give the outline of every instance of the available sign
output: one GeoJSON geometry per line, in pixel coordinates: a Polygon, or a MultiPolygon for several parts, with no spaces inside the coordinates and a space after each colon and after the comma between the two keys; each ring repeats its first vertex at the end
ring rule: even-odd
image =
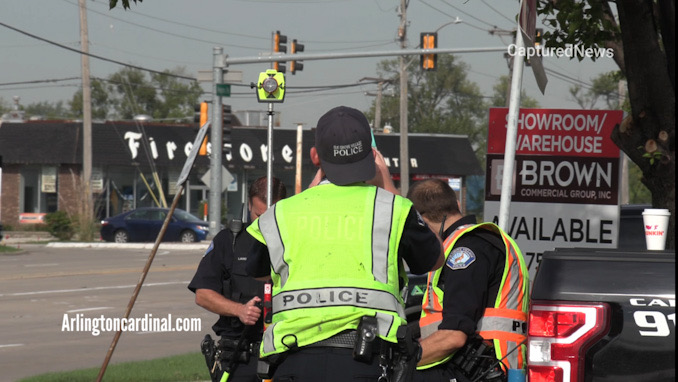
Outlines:
{"type": "MultiPolygon", "coordinates": [[[[517,121],[517,135],[512,193],[507,230],[521,248],[532,276],[544,251],[551,250],[557,247],[588,247],[613,248],[617,246],[619,220],[618,189],[620,172],[619,161],[619,150],[609,137],[615,125],[621,123],[623,111],[544,109],[521,109],[517,121]]],[[[489,121],[484,220],[498,222],[508,112],[507,108],[491,108],[489,121]]]]}

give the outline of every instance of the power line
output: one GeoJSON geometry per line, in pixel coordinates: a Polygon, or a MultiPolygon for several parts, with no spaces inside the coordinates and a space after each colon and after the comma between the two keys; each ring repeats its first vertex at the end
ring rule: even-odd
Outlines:
{"type": "MultiPolygon", "coordinates": [[[[208,28],[166,19],[130,10],[125,13],[131,13],[152,19],[172,24],[209,32],[230,36],[242,37],[260,40],[270,41],[270,37],[265,37],[229,32],[208,28]]],[[[140,27],[141,28],[157,31],[158,30],[142,25],[131,22],[127,20],[118,18],[106,13],[94,11],[90,9],[89,11],[123,22],[140,27]]],[[[338,44],[353,44],[357,41],[336,41],[308,40],[304,40],[305,43],[338,44]]],[[[213,42],[205,40],[197,40],[203,42],[228,46],[238,47],[255,50],[267,50],[265,49],[239,46],[213,42]]],[[[391,40],[361,40],[360,43],[367,43],[384,44],[392,42],[391,40]]],[[[73,5],[78,5],[68,0],[61,0],[73,5]]],[[[168,32],[159,31],[164,34],[172,34],[168,32]]],[[[365,47],[381,46],[379,45],[369,45],[365,47]]],[[[179,35],[178,37],[186,38],[187,37],[179,35]]]]}
{"type": "Polygon", "coordinates": [[[505,15],[501,12],[500,12],[496,9],[487,3],[485,0],[481,0],[482,3],[499,15],[510,22],[514,24],[518,22],[516,20],[512,20],[505,15]]]}
{"type": "Polygon", "coordinates": [[[22,30],[9,25],[2,22],[0,22],[0,26],[3,26],[7,28],[35,39],[46,42],[49,44],[57,46],[67,50],[86,55],[90,57],[109,62],[128,67],[161,75],[169,76],[177,78],[190,80],[195,82],[197,78],[178,75],[167,72],[161,72],[156,70],[145,68],[138,66],[125,63],[89,53],[83,52],[77,49],[71,48],[62,44],[46,39],[22,30]]]}
{"type": "Polygon", "coordinates": [[[483,20],[469,13],[468,13],[449,3],[445,0],[440,1],[447,5],[459,12],[480,22],[494,28],[498,26],[483,20]]]}
{"type": "Polygon", "coordinates": [[[54,79],[36,80],[24,81],[14,82],[4,83],[0,83],[0,86],[19,85],[30,84],[43,83],[58,82],[74,80],[79,80],[82,78],[78,77],[68,77],[70,78],[54,79]]]}
{"type": "MultiPolygon", "coordinates": [[[[240,45],[232,44],[227,44],[222,42],[218,42],[206,40],[190,37],[175,33],[158,29],[143,25],[132,22],[124,19],[119,18],[100,12],[90,9],[89,12],[96,13],[115,20],[128,24],[136,26],[140,28],[145,29],[172,36],[189,40],[205,43],[216,45],[221,45],[253,50],[262,50],[261,48],[257,48],[249,46],[240,45]]],[[[65,0],[63,1],[69,2],[65,0]]]]}
{"type": "MultiPolygon", "coordinates": [[[[447,13],[437,8],[423,0],[420,0],[421,3],[433,9],[442,14],[454,19],[458,18],[458,16],[454,16],[447,13]]],[[[489,30],[483,28],[470,23],[466,21],[462,21],[462,23],[479,30],[489,32],[489,30]]]]}

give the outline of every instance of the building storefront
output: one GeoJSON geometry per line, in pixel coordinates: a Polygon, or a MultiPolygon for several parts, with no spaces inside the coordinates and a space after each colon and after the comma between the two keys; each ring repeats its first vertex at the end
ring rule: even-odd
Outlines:
{"type": "MultiPolygon", "coordinates": [[[[92,125],[92,177],[90,186],[94,195],[96,217],[103,218],[143,206],[170,205],[178,190],[177,181],[193,145],[198,129],[195,125],[172,125],[152,123],[107,122],[92,125]]],[[[28,214],[40,214],[62,210],[76,215],[85,189],[80,183],[82,167],[82,123],[37,121],[24,123],[3,123],[0,127],[0,155],[2,159],[0,198],[0,218],[5,225],[15,225],[28,214]]],[[[466,176],[483,174],[466,136],[410,134],[409,138],[410,178],[443,177],[458,185],[463,198],[463,180],[466,176]]],[[[228,219],[241,215],[247,187],[253,180],[267,173],[267,129],[259,127],[235,127],[232,132],[232,145],[224,149],[223,167],[224,209],[223,215],[228,219]]],[[[298,182],[304,190],[317,171],[309,159],[309,152],[314,140],[314,131],[308,128],[299,134],[296,129],[275,128],[273,138],[273,175],[283,180],[291,196],[298,182]],[[298,155],[301,159],[297,166],[298,155]]],[[[204,213],[209,189],[209,156],[198,156],[177,206],[201,217],[204,213]]],[[[395,179],[400,175],[399,134],[377,134],[375,140],[395,179]]]]}

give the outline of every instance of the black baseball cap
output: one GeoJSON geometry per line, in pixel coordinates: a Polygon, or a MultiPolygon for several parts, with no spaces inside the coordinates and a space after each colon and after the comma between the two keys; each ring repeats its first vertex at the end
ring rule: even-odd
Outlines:
{"type": "Polygon", "coordinates": [[[315,146],[324,172],[328,180],[337,185],[343,185],[370,180],[375,177],[376,171],[371,145],[372,141],[371,128],[364,114],[356,109],[344,106],[340,106],[330,110],[321,117],[317,124],[315,138],[315,146]]]}

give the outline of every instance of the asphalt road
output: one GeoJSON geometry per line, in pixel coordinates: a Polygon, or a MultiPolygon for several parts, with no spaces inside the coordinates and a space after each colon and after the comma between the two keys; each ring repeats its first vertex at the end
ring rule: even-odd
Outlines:
{"type": "MultiPolygon", "coordinates": [[[[96,367],[101,367],[116,331],[105,331],[96,336],[89,330],[77,330],[78,323],[82,326],[96,318],[110,322],[123,317],[152,249],[145,248],[119,248],[113,247],[65,248],[25,244],[20,254],[0,255],[0,381],[15,381],[24,377],[50,372],[96,367]]],[[[185,319],[188,331],[166,332],[161,326],[133,332],[123,331],[109,364],[129,361],[144,360],[199,351],[199,344],[204,335],[210,332],[216,316],[195,305],[193,294],[186,288],[205,250],[199,246],[161,245],[156,255],[130,315],[131,319],[149,316],[147,323],[171,322],[176,329],[176,318],[185,319]]]]}

